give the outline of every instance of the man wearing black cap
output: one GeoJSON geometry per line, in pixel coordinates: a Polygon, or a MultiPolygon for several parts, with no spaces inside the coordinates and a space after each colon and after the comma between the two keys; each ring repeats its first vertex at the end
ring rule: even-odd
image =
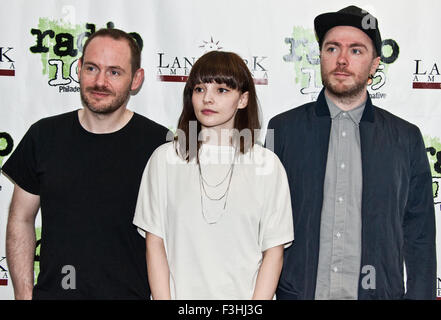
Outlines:
{"type": "Polygon", "coordinates": [[[277,299],[435,299],[436,271],[435,226],[431,174],[421,133],[417,127],[373,105],[367,92],[367,87],[380,62],[382,43],[377,19],[359,7],[351,6],[334,13],[321,14],[313,21],[320,48],[322,82],[324,86],[316,102],[309,103],[276,116],[269,123],[268,128],[274,130],[274,148],[285,167],[289,178],[296,238],[292,246],[285,251],[284,264],[277,292],[277,299]]]}

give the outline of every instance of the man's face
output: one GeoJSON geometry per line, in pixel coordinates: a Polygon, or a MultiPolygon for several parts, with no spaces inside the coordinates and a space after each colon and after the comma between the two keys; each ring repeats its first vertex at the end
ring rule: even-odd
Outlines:
{"type": "Polygon", "coordinates": [[[131,69],[131,54],[130,47],[125,39],[115,40],[109,37],[99,37],[93,39],[87,47],[85,54],[78,64],[78,72],[80,81],[81,97],[83,103],[91,112],[102,114],[109,114],[126,105],[131,90],[135,90],[132,84],[133,77],[131,69]]]}
{"type": "Polygon", "coordinates": [[[363,32],[357,28],[349,26],[338,26],[329,30],[325,36],[320,54],[321,58],[321,72],[323,85],[329,92],[338,97],[355,97],[365,92],[369,75],[373,75],[378,67],[380,61],[380,57],[374,57],[374,47],[370,38],[363,32]]]}

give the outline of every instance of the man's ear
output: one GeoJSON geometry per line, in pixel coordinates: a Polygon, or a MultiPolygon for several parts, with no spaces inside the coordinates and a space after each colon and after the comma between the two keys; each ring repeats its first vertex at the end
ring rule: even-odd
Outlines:
{"type": "Polygon", "coordinates": [[[80,58],[79,60],[78,58],[77,71],[78,80],[80,80],[80,77],[82,65],[82,58],[80,58]]]}
{"type": "Polygon", "coordinates": [[[144,70],[143,68],[139,68],[135,73],[133,76],[131,88],[131,91],[135,91],[142,85],[144,78],[144,70]]]}
{"type": "Polygon", "coordinates": [[[381,57],[378,57],[374,58],[371,68],[370,73],[372,75],[374,75],[375,74],[379,66],[381,59],[381,57]]]}

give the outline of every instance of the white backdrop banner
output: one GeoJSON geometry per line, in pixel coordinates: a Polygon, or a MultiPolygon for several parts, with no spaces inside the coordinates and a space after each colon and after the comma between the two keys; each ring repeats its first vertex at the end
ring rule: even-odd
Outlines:
{"type": "MultiPolygon", "coordinates": [[[[262,112],[262,127],[265,128],[270,118],[279,113],[315,99],[321,88],[318,48],[314,35],[313,20],[320,13],[338,10],[352,4],[362,7],[378,18],[383,41],[383,59],[373,83],[368,89],[375,104],[419,126],[424,136],[433,177],[433,191],[438,230],[440,230],[441,198],[439,187],[441,180],[441,108],[438,102],[441,86],[440,61],[441,43],[439,39],[441,2],[434,0],[423,0],[412,2],[374,0],[352,1],[227,0],[219,1],[195,0],[182,1],[174,0],[51,0],[17,0],[11,1],[1,0],[0,20],[0,168],[32,123],[42,118],[81,108],[76,66],[85,40],[91,33],[106,26],[122,29],[132,34],[142,46],[142,63],[146,77],[140,92],[130,98],[129,108],[172,129],[176,127],[182,104],[182,93],[185,81],[194,62],[208,50],[234,51],[244,59],[255,79],[262,112]]],[[[0,299],[13,299],[13,291],[5,255],[5,234],[8,211],[13,185],[6,177],[0,174],[0,299]]],[[[438,265],[437,295],[441,297],[441,269],[438,265]]],[[[438,253],[441,247],[441,238],[437,235],[438,253]]],[[[38,217],[36,227],[39,238],[40,224],[38,217]]]]}

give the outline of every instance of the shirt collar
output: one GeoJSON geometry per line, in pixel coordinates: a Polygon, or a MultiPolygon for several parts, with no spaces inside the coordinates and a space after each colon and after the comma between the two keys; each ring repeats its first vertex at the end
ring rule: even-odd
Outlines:
{"type": "Polygon", "coordinates": [[[347,111],[340,109],[325,93],[325,98],[328,106],[329,108],[330,116],[333,120],[341,115],[345,116],[343,115],[347,114],[352,121],[357,125],[358,125],[362,117],[365,108],[366,102],[366,100],[364,101],[359,105],[355,108],[348,111],[347,111]]]}
{"type": "MultiPolygon", "coordinates": [[[[315,106],[315,112],[318,117],[321,117],[326,116],[330,117],[330,114],[328,105],[326,101],[325,94],[324,95],[325,88],[323,88],[318,97],[315,106]]],[[[368,92],[367,98],[362,116],[360,121],[363,122],[363,121],[374,122],[375,120],[374,107],[372,103],[371,99],[368,92]]]]}

